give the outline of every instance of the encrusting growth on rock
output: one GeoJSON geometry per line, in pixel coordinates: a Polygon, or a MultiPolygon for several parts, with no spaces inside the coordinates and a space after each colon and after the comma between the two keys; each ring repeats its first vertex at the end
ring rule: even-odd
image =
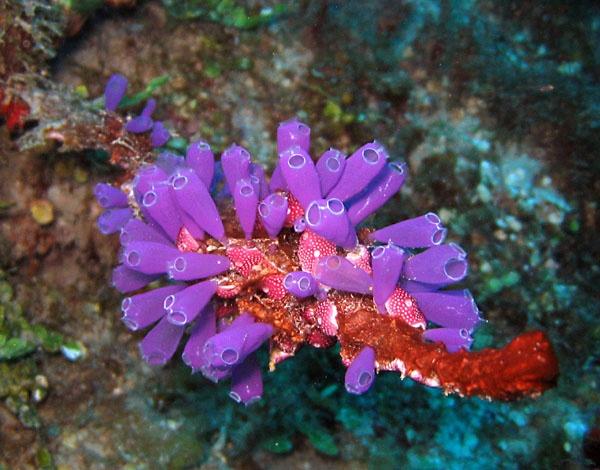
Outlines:
{"type": "MultiPolygon", "coordinates": [[[[347,157],[335,148],[327,151],[314,163],[310,155],[310,127],[296,120],[282,122],[277,131],[278,163],[269,181],[245,148],[233,144],[217,163],[208,142],[191,142],[184,156],[162,151],[153,163],[140,168],[131,182],[119,189],[102,183],[96,187],[96,198],[105,211],[97,221],[103,234],[119,233],[122,247],[119,266],[114,270],[113,285],[127,296],[122,303],[123,321],[131,331],[152,327],[139,345],[144,359],[155,366],[171,360],[184,336],[183,361],[212,381],[231,379],[231,397],[248,405],[262,396],[262,377],[255,353],[264,342],[269,342],[271,371],[305,344],[323,349],[340,342],[342,362],[348,367],[345,382],[348,393],[365,394],[380,370],[394,371],[428,386],[441,387],[445,392],[494,399],[510,399],[538,395],[555,383],[559,367],[550,343],[542,332],[524,333],[503,348],[469,352],[473,333],[482,319],[469,290],[451,288],[467,276],[468,266],[466,251],[454,243],[444,243],[447,232],[436,214],[430,213],[374,231],[360,224],[396,194],[406,179],[407,166],[391,161],[386,149],[376,141],[364,145],[347,157]]],[[[165,127],[151,118],[156,102],[149,101],[141,115],[126,122],[123,132],[150,136],[153,147],[163,146],[169,137],[165,127]]],[[[110,79],[105,98],[110,118],[126,90],[126,79],[117,76],[110,79]]]]}

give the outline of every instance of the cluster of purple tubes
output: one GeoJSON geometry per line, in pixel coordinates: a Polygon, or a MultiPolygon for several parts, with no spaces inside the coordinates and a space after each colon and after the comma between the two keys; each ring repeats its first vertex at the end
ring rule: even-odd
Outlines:
{"type": "MultiPolygon", "coordinates": [[[[229,325],[216,322],[212,298],[217,287],[213,277],[230,269],[229,259],[223,256],[180,251],[176,246],[182,231],[197,240],[210,236],[227,246],[225,229],[213,198],[218,174],[222,174],[224,190],[231,195],[240,226],[246,239],[251,239],[259,221],[271,238],[278,237],[287,217],[289,202],[286,192],[291,193],[304,209],[304,216],[295,221],[295,231],[308,230],[347,250],[358,248],[357,226],[394,196],[405,182],[407,165],[391,162],[383,146],[375,141],[362,146],[348,157],[338,150],[328,149],[315,163],[310,155],[310,127],[296,120],[280,123],[277,133],[278,162],[269,182],[261,165],[252,162],[249,152],[241,146],[233,145],[225,150],[217,163],[209,145],[202,141],[191,142],[184,157],[168,152],[161,153],[154,164],[142,167],[136,175],[129,195],[107,184],[98,184],[95,189],[96,200],[106,210],[97,221],[102,234],[119,233],[122,247],[120,264],[113,272],[113,284],[121,293],[134,293],[122,301],[123,320],[129,329],[138,330],[153,326],[140,344],[143,357],[152,365],[163,365],[174,355],[185,332],[189,334],[183,353],[185,363],[213,381],[232,378],[232,398],[247,404],[262,395],[262,378],[254,353],[273,333],[273,326],[254,321],[249,314],[243,313],[229,325]],[[151,282],[162,278],[168,282],[161,287],[137,293],[151,282]],[[131,205],[138,207],[141,217],[134,216],[131,205]]],[[[374,303],[382,314],[390,313],[389,300],[398,285],[411,294],[427,321],[439,326],[424,332],[425,339],[443,342],[450,352],[470,348],[472,332],[480,321],[479,312],[468,290],[441,290],[464,279],[467,273],[466,253],[455,244],[444,244],[446,230],[436,214],[430,213],[379,229],[369,235],[374,244],[370,251],[371,274],[360,268],[350,256],[331,256],[321,258],[312,272],[291,272],[284,278],[284,287],[297,298],[325,298],[329,288],[373,296],[374,303]]],[[[374,382],[376,361],[375,351],[367,345],[347,369],[346,388],[350,393],[364,393],[374,382]]],[[[150,119],[156,103],[151,99],[141,115],[128,122],[127,130],[131,132],[154,132],[157,124],[150,119]]],[[[124,94],[127,80],[117,74],[109,81],[105,95],[107,109],[115,110],[124,94]]]]}
{"type": "MultiPolygon", "coordinates": [[[[151,132],[150,136],[153,147],[160,147],[166,144],[170,138],[170,134],[161,121],[152,121],[152,115],[156,107],[156,101],[153,99],[149,99],[146,104],[140,115],[135,117],[128,121],[125,127],[128,132],[135,133],[142,133],[151,132]]],[[[110,77],[105,88],[104,99],[105,97],[105,108],[109,111],[116,111],[119,104],[125,95],[128,84],[127,78],[119,74],[115,74],[110,77]]]]}

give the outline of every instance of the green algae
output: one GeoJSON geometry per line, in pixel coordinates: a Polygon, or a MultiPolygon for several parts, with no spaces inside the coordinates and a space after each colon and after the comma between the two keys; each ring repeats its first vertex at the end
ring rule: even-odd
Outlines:
{"type": "Polygon", "coordinates": [[[270,23],[288,11],[288,7],[283,4],[276,4],[275,6],[262,8],[256,12],[252,13],[235,1],[231,0],[163,0],[163,4],[170,15],[177,19],[183,19],[187,20],[196,19],[203,19],[235,28],[244,30],[253,29],[270,23]]]}
{"type": "Polygon", "coordinates": [[[48,353],[55,353],[62,352],[63,356],[69,360],[76,360],[84,355],[85,349],[81,343],[67,339],[60,334],[42,325],[29,323],[21,306],[14,298],[12,288],[0,271],[0,397],[8,408],[16,415],[24,426],[31,428],[38,428],[41,424],[35,406],[45,398],[48,388],[48,380],[39,370],[35,356],[36,351],[48,353]]]}

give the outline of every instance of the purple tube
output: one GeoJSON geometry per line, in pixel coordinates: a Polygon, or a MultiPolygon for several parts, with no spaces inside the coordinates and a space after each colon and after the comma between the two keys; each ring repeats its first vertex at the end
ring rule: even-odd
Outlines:
{"type": "Polygon", "coordinates": [[[109,111],[115,111],[125,94],[128,84],[128,80],[122,74],[113,74],[109,79],[105,88],[104,94],[105,102],[105,108],[109,111]]]}
{"type": "Polygon", "coordinates": [[[298,146],[307,152],[309,152],[310,144],[310,127],[294,118],[280,123],[277,132],[277,151],[279,155],[286,150],[294,146],[298,146]]]}
{"type": "Polygon", "coordinates": [[[285,151],[280,155],[279,162],[279,166],[286,181],[288,188],[300,203],[305,210],[312,201],[317,199],[321,199],[321,190],[319,177],[314,164],[308,153],[298,146],[294,146],[285,151]]]}
{"type": "Polygon", "coordinates": [[[113,209],[108,209],[99,216],[97,220],[97,225],[100,232],[105,235],[111,234],[117,232],[130,220],[133,215],[131,208],[115,208],[113,209]]]}
{"type": "Polygon", "coordinates": [[[142,200],[141,204],[145,209],[149,215],[165,232],[173,241],[176,241],[183,224],[179,215],[179,210],[175,202],[172,192],[171,186],[164,184],[160,184],[155,186],[144,194],[142,200]]]}
{"type": "Polygon", "coordinates": [[[447,350],[452,353],[459,351],[461,349],[469,350],[473,340],[468,330],[463,328],[437,328],[426,330],[423,334],[423,338],[433,342],[443,342],[447,350]]]}
{"type": "Polygon", "coordinates": [[[231,389],[229,396],[238,403],[243,403],[246,407],[262,398],[263,388],[262,374],[255,354],[251,354],[239,365],[233,368],[232,375],[231,389]]]}
{"type": "Polygon", "coordinates": [[[144,287],[159,277],[158,275],[149,275],[127,268],[126,266],[120,265],[113,270],[112,277],[112,285],[122,293],[126,293],[134,291],[144,287]]]}
{"type": "Polygon", "coordinates": [[[132,242],[140,242],[145,241],[166,244],[170,246],[171,242],[163,235],[155,229],[136,218],[132,218],[121,228],[120,239],[120,243],[124,246],[132,242]]]}
{"type": "Polygon", "coordinates": [[[234,144],[224,151],[221,157],[221,163],[223,171],[230,193],[234,194],[237,181],[241,179],[248,179],[250,175],[250,170],[251,158],[249,152],[244,148],[234,144]]]}
{"type": "Polygon", "coordinates": [[[204,349],[204,354],[210,366],[223,369],[231,367],[241,363],[250,354],[259,348],[261,344],[269,338],[273,333],[273,326],[263,323],[255,323],[250,325],[237,327],[231,327],[209,339],[206,343],[204,349]]]}
{"type": "Polygon", "coordinates": [[[466,258],[466,252],[460,247],[453,243],[449,243],[432,247],[419,254],[410,257],[405,260],[403,275],[406,279],[425,283],[443,285],[454,283],[460,281],[467,275],[468,265],[466,258]]]}
{"type": "Polygon", "coordinates": [[[274,192],[278,190],[288,191],[287,183],[284,177],[279,163],[277,163],[273,172],[272,171],[271,179],[269,185],[270,192],[274,192]]]}
{"type": "Polygon", "coordinates": [[[352,229],[344,205],[341,200],[335,198],[331,198],[326,200],[322,199],[316,200],[310,203],[306,211],[305,216],[306,225],[316,233],[338,245],[344,246],[348,239],[349,234],[352,229]]]}
{"type": "Polygon", "coordinates": [[[152,242],[131,242],[123,249],[123,264],[130,269],[147,274],[162,274],[167,272],[169,263],[175,258],[179,256],[180,252],[175,248],[163,244],[152,242]]]}
{"type": "Polygon", "coordinates": [[[338,290],[363,294],[367,294],[371,293],[372,283],[371,277],[363,270],[355,265],[347,259],[341,256],[328,256],[322,258],[318,261],[315,273],[315,277],[319,282],[338,290]]]}
{"type": "Polygon", "coordinates": [[[204,141],[200,140],[191,143],[187,148],[186,157],[186,162],[188,166],[194,170],[209,191],[214,177],[215,161],[214,155],[209,144],[204,141]]]}
{"type": "Polygon", "coordinates": [[[420,292],[411,294],[416,300],[420,310],[425,316],[427,320],[446,328],[466,329],[472,331],[481,320],[479,310],[469,290],[465,289],[463,290],[432,292],[420,292]]]}
{"type": "Polygon", "coordinates": [[[384,147],[376,141],[363,145],[347,159],[344,171],[338,182],[328,194],[329,197],[335,197],[345,201],[365,189],[372,180],[376,177],[386,164],[388,158],[388,154],[384,147]]]}
{"type": "Polygon", "coordinates": [[[150,98],[147,102],[140,115],[146,117],[151,118],[154,111],[155,111],[157,103],[155,99],[151,98],[150,98]]]}
{"type": "Polygon", "coordinates": [[[140,204],[145,193],[150,190],[156,185],[167,180],[168,176],[166,172],[156,165],[149,165],[141,168],[137,173],[133,181],[134,194],[136,201],[140,204]]]}
{"type": "Polygon", "coordinates": [[[400,248],[392,244],[375,247],[371,253],[371,257],[373,284],[373,298],[380,312],[385,312],[385,303],[396,287],[400,278],[405,257],[405,252],[400,248]]]}
{"type": "Polygon", "coordinates": [[[225,242],[225,230],[216,206],[206,187],[199,178],[194,171],[189,169],[178,169],[172,179],[172,186],[174,190],[175,198],[180,208],[190,215],[195,222],[204,230],[216,239],[222,242],[225,242]]]}
{"type": "Polygon", "coordinates": [[[156,121],[153,126],[150,138],[151,138],[151,143],[153,147],[160,147],[164,145],[169,141],[170,137],[170,132],[167,130],[162,121],[156,121]]]}
{"type": "Polygon", "coordinates": [[[304,298],[314,295],[318,286],[314,278],[310,273],[302,271],[295,271],[286,275],[283,281],[284,286],[293,296],[300,298],[304,298]]]}
{"type": "Polygon", "coordinates": [[[224,256],[209,254],[201,254],[190,252],[185,252],[172,259],[169,263],[168,275],[170,279],[181,281],[190,281],[217,275],[229,269],[230,263],[229,259],[224,256]]]}
{"type": "Polygon", "coordinates": [[[193,369],[193,373],[199,370],[205,365],[205,360],[203,354],[204,345],[208,339],[216,334],[216,317],[214,303],[209,303],[202,311],[196,320],[190,332],[189,338],[185,346],[182,356],[184,363],[193,369]]]}
{"type": "Polygon", "coordinates": [[[185,326],[172,325],[165,317],[144,337],[139,346],[144,360],[149,364],[153,366],[157,366],[162,365],[169,361],[176,351],[185,330],[185,326]]]}
{"type": "Polygon", "coordinates": [[[164,308],[167,312],[167,317],[168,321],[176,325],[184,325],[192,322],[211,299],[216,291],[217,285],[216,281],[209,280],[194,284],[172,295],[167,296],[164,300],[164,308]]]}
{"type": "Polygon", "coordinates": [[[350,201],[350,207],[348,212],[351,223],[355,226],[374,213],[399,191],[405,180],[407,172],[407,165],[404,163],[400,164],[393,162],[389,162],[380,173],[369,185],[366,190],[359,194],[350,201]]]}
{"type": "Polygon", "coordinates": [[[244,178],[237,180],[233,193],[234,204],[238,219],[247,240],[251,239],[255,224],[258,202],[258,196],[257,192],[249,179],[244,178]]]}
{"type": "MultiPolygon", "coordinates": [[[[266,175],[264,169],[260,164],[252,163],[250,166],[250,171],[251,179],[256,177],[258,188],[259,200],[263,200],[265,198],[269,195],[269,187],[266,180],[266,175]]],[[[256,180],[252,180],[254,185],[256,180]]]]}
{"type": "Polygon", "coordinates": [[[354,359],[346,371],[345,378],[345,387],[348,393],[359,395],[363,394],[369,390],[373,383],[375,378],[375,351],[370,346],[365,346],[354,359]]]}
{"type": "MultiPolygon", "coordinates": [[[[231,367],[221,368],[215,367],[207,363],[207,360],[204,354],[204,350],[200,353],[204,362],[204,363],[200,369],[204,377],[216,383],[231,376],[232,369],[231,367]]],[[[223,318],[218,322],[217,329],[219,333],[230,328],[244,327],[254,323],[254,317],[246,312],[237,317],[229,324],[225,324],[223,318]]]]}
{"type": "Polygon", "coordinates": [[[255,323],[255,319],[249,312],[244,312],[236,317],[231,323],[226,325],[222,325],[222,329],[219,332],[223,331],[229,328],[233,328],[244,327],[251,325],[255,323]]]}
{"type": "Polygon", "coordinates": [[[127,207],[128,203],[127,195],[119,189],[108,184],[104,183],[98,183],[94,189],[94,194],[100,206],[104,208],[127,207]]]}
{"type": "Polygon", "coordinates": [[[145,328],[154,323],[164,316],[166,312],[162,306],[166,297],[182,290],[186,286],[180,285],[174,285],[148,291],[144,293],[124,298],[121,305],[121,309],[123,314],[122,319],[128,329],[134,331],[145,328]]]}
{"type": "Polygon", "coordinates": [[[147,132],[151,130],[153,126],[153,120],[149,117],[141,115],[133,118],[125,124],[125,129],[129,132],[137,134],[147,132]]]}
{"type": "Polygon", "coordinates": [[[344,171],[346,162],[346,156],[341,151],[332,148],[323,153],[315,165],[319,176],[321,187],[321,192],[325,197],[337,183],[344,171]]]}
{"type": "Polygon", "coordinates": [[[272,193],[263,200],[258,206],[258,213],[263,226],[271,238],[275,238],[281,230],[284,224],[287,215],[288,203],[287,199],[283,196],[277,193],[272,193]]]}
{"type": "Polygon", "coordinates": [[[439,245],[444,241],[447,231],[443,226],[438,216],[431,212],[422,216],[402,221],[398,223],[385,227],[370,234],[370,238],[384,243],[391,241],[400,246],[410,248],[417,248],[435,246],[439,245]]]}

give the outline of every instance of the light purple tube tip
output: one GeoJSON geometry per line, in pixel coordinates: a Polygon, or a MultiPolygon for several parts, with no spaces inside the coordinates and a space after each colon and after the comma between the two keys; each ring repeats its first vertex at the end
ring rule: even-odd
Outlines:
{"type": "Polygon", "coordinates": [[[131,208],[115,208],[113,209],[108,209],[99,216],[97,220],[97,225],[100,232],[105,235],[111,234],[119,231],[130,220],[133,215],[131,208]]]}
{"type": "Polygon", "coordinates": [[[167,317],[170,322],[177,325],[184,325],[193,321],[210,300],[216,291],[217,285],[216,281],[210,280],[194,284],[172,295],[167,296],[164,300],[164,308],[167,313],[167,317]]]}
{"type": "Polygon", "coordinates": [[[345,378],[345,387],[348,393],[358,395],[363,394],[368,391],[374,382],[375,378],[375,351],[370,346],[365,346],[354,359],[346,371],[345,378]]]}
{"type": "Polygon", "coordinates": [[[229,259],[225,256],[210,254],[202,254],[190,252],[180,254],[169,262],[168,275],[170,279],[184,281],[190,281],[205,278],[219,274],[229,269],[230,263],[229,259]]]}
{"type": "Polygon", "coordinates": [[[206,187],[194,171],[189,169],[178,169],[171,179],[176,200],[180,208],[190,215],[199,227],[221,242],[225,242],[225,230],[216,205],[206,187]]]}
{"type": "Polygon", "coordinates": [[[160,243],[152,242],[131,242],[124,247],[123,254],[123,264],[129,268],[147,274],[162,274],[167,272],[169,263],[174,259],[179,256],[181,252],[175,248],[160,243]]]}
{"type": "Polygon", "coordinates": [[[305,209],[314,199],[321,199],[321,189],[319,177],[314,164],[308,153],[298,146],[293,146],[280,155],[279,162],[280,167],[289,189],[296,198],[305,209]]]}
{"type": "Polygon", "coordinates": [[[365,271],[360,268],[355,266],[351,261],[341,256],[328,256],[320,259],[316,268],[315,277],[319,282],[338,290],[363,294],[367,294],[371,293],[372,283],[371,277],[365,271]]]}
{"type": "Polygon", "coordinates": [[[349,235],[353,235],[354,230],[350,223],[346,210],[342,201],[336,198],[330,198],[326,200],[321,199],[311,202],[306,210],[305,217],[306,224],[311,230],[336,244],[344,247],[348,247],[349,235]]]}
{"type": "Polygon", "coordinates": [[[295,119],[290,119],[290,120],[280,123],[277,132],[277,151],[279,155],[286,150],[294,146],[298,146],[307,152],[309,152],[310,146],[310,128],[305,124],[295,119]]]}
{"type": "Polygon", "coordinates": [[[258,212],[263,226],[271,238],[277,237],[283,226],[287,215],[288,203],[287,198],[277,193],[273,193],[266,197],[258,206],[258,212]]]}
{"type": "Polygon", "coordinates": [[[158,184],[144,194],[142,198],[141,205],[146,210],[149,215],[165,232],[173,241],[176,241],[183,224],[179,215],[179,211],[172,193],[171,187],[165,184],[158,184]]]}
{"type": "Polygon", "coordinates": [[[249,152],[244,148],[234,144],[224,151],[221,157],[221,163],[223,171],[230,193],[234,194],[236,184],[239,179],[248,179],[250,176],[250,170],[251,158],[249,152]]]}
{"type": "Polygon", "coordinates": [[[190,332],[190,335],[183,352],[182,357],[185,364],[192,368],[194,372],[198,371],[206,364],[203,353],[204,345],[208,339],[216,334],[216,317],[214,303],[209,303],[204,308],[196,320],[190,332]]]}
{"type": "Polygon", "coordinates": [[[335,197],[345,201],[365,189],[368,185],[379,173],[383,169],[387,162],[388,154],[384,147],[376,141],[363,145],[347,159],[344,171],[341,177],[335,186],[328,194],[329,197],[335,197]]]}
{"type": "Polygon", "coordinates": [[[430,292],[424,292],[410,293],[415,299],[426,319],[443,327],[473,330],[481,320],[479,310],[469,290],[465,290],[430,292]]]}
{"type": "Polygon", "coordinates": [[[304,298],[314,295],[318,286],[314,278],[310,273],[302,271],[294,271],[296,272],[291,272],[285,276],[283,282],[286,289],[294,296],[300,298],[304,298]]]}
{"type": "Polygon", "coordinates": [[[184,289],[184,285],[174,285],[148,291],[144,293],[124,298],[121,305],[121,309],[123,314],[122,319],[128,329],[134,331],[145,328],[154,323],[164,316],[166,312],[162,306],[166,297],[184,289]]]}
{"type": "Polygon", "coordinates": [[[237,216],[243,231],[246,239],[251,239],[256,219],[258,200],[257,188],[250,182],[250,179],[243,178],[236,181],[233,193],[234,204],[237,216]]]}
{"type": "Polygon", "coordinates": [[[319,176],[321,187],[321,191],[324,196],[328,196],[328,194],[337,183],[341,177],[344,171],[346,162],[346,156],[341,151],[332,148],[323,153],[317,162],[316,167],[319,176]]]}
{"type": "Polygon", "coordinates": [[[385,311],[385,303],[395,289],[400,278],[405,257],[404,251],[391,243],[386,246],[378,246],[374,248],[371,254],[371,259],[373,283],[373,297],[376,305],[381,312],[385,311]]]}
{"type": "Polygon", "coordinates": [[[137,134],[139,133],[143,133],[147,132],[151,130],[153,126],[153,120],[147,116],[141,115],[133,118],[126,123],[125,129],[129,132],[137,134]]]}
{"type": "Polygon", "coordinates": [[[453,243],[449,243],[432,247],[419,254],[410,257],[405,261],[403,275],[406,279],[424,283],[443,285],[454,283],[460,281],[466,276],[468,268],[465,251],[460,247],[453,243]]]}
{"type": "Polygon", "coordinates": [[[447,231],[443,226],[439,217],[434,213],[430,212],[422,216],[402,221],[398,223],[385,227],[370,234],[370,238],[384,243],[391,241],[400,246],[410,248],[419,248],[440,245],[445,239],[447,231]]]}
{"type": "Polygon", "coordinates": [[[115,111],[125,94],[128,84],[128,80],[122,74],[113,74],[109,79],[105,88],[104,94],[105,100],[105,108],[110,111],[115,111]]]}
{"type": "Polygon", "coordinates": [[[153,147],[160,147],[164,145],[169,141],[170,137],[170,132],[166,128],[162,122],[163,121],[156,121],[153,126],[150,138],[151,138],[151,143],[153,147]]]}
{"type": "Polygon", "coordinates": [[[407,171],[406,163],[400,164],[393,162],[389,162],[384,168],[362,193],[360,193],[349,201],[350,207],[348,211],[349,217],[353,225],[357,225],[369,216],[374,213],[399,191],[405,180],[407,171]]]}
{"type": "Polygon", "coordinates": [[[189,167],[193,169],[209,191],[210,190],[214,176],[215,164],[215,158],[210,146],[207,142],[200,140],[191,143],[188,147],[186,153],[186,162],[189,167]]]}
{"type": "Polygon", "coordinates": [[[128,203],[127,195],[119,189],[106,183],[98,183],[94,189],[94,194],[100,206],[104,208],[127,207],[128,203]]]}
{"type": "Polygon", "coordinates": [[[255,354],[252,354],[245,359],[243,363],[235,367],[232,372],[231,390],[229,396],[238,403],[243,403],[246,407],[262,398],[263,388],[262,374],[255,354]]]}
{"type": "Polygon", "coordinates": [[[149,275],[127,268],[126,266],[120,265],[113,270],[112,277],[112,285],[122,293],[126,293],[134,291],[144,287],[159,277],[158,275],[149,275]]]}
{"type": "Polygon", "coordinates": [[[424,339],[435,342],[443,342],[447,350],[452,353],[463,349],[468,350],[473,342],[468,330],[464,328],[461,329],[457,328],[437,328],[426,330],[423,334],[424,339]]]}
{"type": "Polygon", "coordinates": [[[157,366],[162,365],[169,361],[176,351],[185,329],[185,326],[172,325],[165,317],[144,337],[140,344],[140,350],[145,361],[152,366],[157,366]]]}
{"type": "Polygon", "coordinates": [[[273,333],[273,326],[263,323],[255,323],[250,325],[237,327],[231,327],[209,339],[205,344],[204,353],[208,363],[213,367],[220,368],[226,368],[234,366],[243,362],[246,357],[260,347],[260,345],[270,337],[273,333]]]}

